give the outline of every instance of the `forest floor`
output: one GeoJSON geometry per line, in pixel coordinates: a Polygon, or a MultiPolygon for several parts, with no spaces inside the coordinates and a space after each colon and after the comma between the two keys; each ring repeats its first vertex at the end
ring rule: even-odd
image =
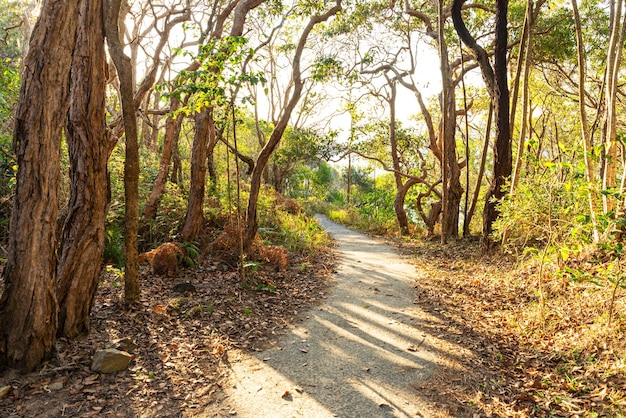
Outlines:
{"type": "MultiPolygon", "coordinates": [[[[271,405],[302,407],[308,394],[331,415],[351,417],[346,411],[333,410],[321,387],[297,381],[308,376],[297,370],[318,364],[313,358],[318,348],[329,349],[334,342],[308,337],[302,325],[315,318],[330,328],[337,329],[322,313],[337,313],[333,299],[342,275],[351,276],[332,253],[291,260],[290,267],[282,272],[269,265],[254,272],[256,286],[243,287],[236,271],[228,263],[208,253],[199,259],[194,268],[182,270],[178,278],[156,277],[146,270],[142,275],[142,297],[139,304],[129,307],[123,303],[123,287],[115,271],[110,269],[104,275],[92,314],[92,333],[77,341],[58,340],[57,356],[38,371],[24,375],[13,371],[0,376],[0,386],[12,387],[0,401],[0,417],[163,417],[264,416],[246,411],[247,395],[260,395],[262,412],[271,405]],[[93,352],[128,337],[138,344],[128,371],[101,375],[90,370],[93,352]],[[241,366],[253,372],[270,367],[283,383],[268,380],[259,384],[245,379],[241,366]],[[179,283],[192,283],[196,290],[179,293],[172,289],[179,283]],[[282,362],[281,355],[294,348],[297,362],[282,362]],[[243,398],[233,392],[233,386],[247,393],[243,398]]],[[[549,344],[542,348],[516,333],[502,312],[530,297],[521,281],[517,288],[500,285],[503,274],[521,274],[512,258],[482,255],[475,243],[459,242],[443,247],[437,244],[396,241],[396,247],[415,263],[415,278],[405,295],[414,301],[409,315],[389,316],[387,324],[379,316],[381,306],[353,300],[362,311],[343,321],[354,339],[367,340],[367,346],[388,344],[397,363],[412,361],[400,374],[398,368],[390,370],[410,386],[403,389],[414,398],[410,405],[385,398],[386,385],[372,386],[381,370],[376,358],[367,363],[354,352],[334,353],[349,359],[361,359],[358,370],[351,370],[352,378],[339,369],[335,376],[321,376],[321,383],[339,394],[346,390],[363,403],[373,403],[380,416],[474,417],[509,416],[618,416],[625,404],[626,365],[615,371],[617,354],[599,346],[593,368],[587,363],[565,362],[568,358],[549,344]],[[403,334],[409,325],[419,329],[419,341],[406,336],[398,344],[388,339],[385,328],[396,334],[403,334]],[[379,327],[367,335],[358,333],[351,322],[365,319],[379,327]]],[[[389,302],[388,292],[374,283],[359,283],[368,298],[380,293],[389,302]]],[[[383,265],[391,263],[384,254],[383,265]]],[[[348,269],[356,265],[351,259],[348,269]]]]}

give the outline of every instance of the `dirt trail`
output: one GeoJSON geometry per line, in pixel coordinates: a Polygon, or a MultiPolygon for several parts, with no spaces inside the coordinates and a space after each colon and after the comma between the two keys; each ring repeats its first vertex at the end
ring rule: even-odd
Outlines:
{"type": "Polygon", "coordinates": [[[407,417],[434,416],[425,400],[421,398],[419,389],[435,368],[437,340],[434,336],[428,335],[420,325],[424,321],[433,319],[416,306],[412,287],[417,275],[415,269],[391,247],[359,233],[354,232],[320,217],[319,221],[338,243],[339,260],[331,293],[324,304],[306,313],[305,320],[297,324],[283,337],[275,348],[232,361],[230,383],[233,387],[227,390],[227,404],[231,414],[239,417],[407,417]]]}

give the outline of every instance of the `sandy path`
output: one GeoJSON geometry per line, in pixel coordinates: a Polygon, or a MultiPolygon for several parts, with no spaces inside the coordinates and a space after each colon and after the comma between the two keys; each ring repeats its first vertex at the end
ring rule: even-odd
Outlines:
{"type": "Polygon", "coordinates": [[[419,329],[424,313],[415,305],[412,286],[417,274],[414,267],[409,264],[391,247],[366,236],[349,230],[320,217],[319,221],[338,243],[339,260],[334,284],[325,304],[308,312],[304,321],[294,326],[287,335],[282,337],[277,347],[233,362],[230,382],[233,388],[227,390],[230,414],[240,417],[402,417],[431,416],[420,399],[418,389],[434,368],[435,355],[428,348],[437,340],[419,329]]]}

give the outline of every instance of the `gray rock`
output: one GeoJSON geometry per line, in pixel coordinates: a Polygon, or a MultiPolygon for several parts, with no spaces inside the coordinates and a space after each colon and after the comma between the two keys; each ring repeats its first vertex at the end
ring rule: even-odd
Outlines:
{"type": "Polygon", "coordinates": [[[104,373],[112,373],[127,369],[129,363],[133,356],[127,352],[112,348],[108,348],[103,350],[98,350],[93,356],[91,368],[94,371],[104,373]]]}

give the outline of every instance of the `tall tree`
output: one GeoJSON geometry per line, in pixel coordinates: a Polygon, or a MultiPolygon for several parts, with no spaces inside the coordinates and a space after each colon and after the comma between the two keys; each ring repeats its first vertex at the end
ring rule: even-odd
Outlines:
{"type": "Polygon", "coordinates": [[[512,159],[509,105],[509,93],[507,81],[507,49],[508,33],[507,24],[508,0],[496,0],[494,55],[494,63],[492,68],[487,52],[476,41],[472,36],[464,23],[462,15],[462,7],[466,0],[453,0],[451,12],[455,29],[462,41],[472,50],[476,57],[493,104],[496,134],[494,153],[493,180],[485,198],[485,206],[483,212],[483,243],[487,246],[491,244],[490,236],[493,230],[493,224],[498,217],[497,204],[506,192],[503,187],[512,170],[512,159]]]}
{"type": "Polygon", "coordinates": [[[110,53],[115,64],[120,83],[120,90],[125,136],[124,188],[125,192],[125,269],[124,273],[125,289],[125,301],[130,302],[136,302],[139,298],[138,245],[139,213],[139,150],[136,111],[134,96],[133,71],[130,59],[124,52],[119,31],[119,21],[121,0],[105,0],[105,31],[110,53]]]}
{"type": "Polygon", "coordinates": [[[107,167],[109,140],[105,123],[105,90],[106,80],[102,0],[83,0],[80,4],[76,45],[71,66],[70,104],[67,121],[66,137],[70,159],[70,180],[71,194],[68,213],[63,231],[57,271],[57,295],[59,303],[59,335],[72,337],[89,332],[89,317],[97,287],[102,261],[107,200],[107,167]]]}
{"type": "Polygon", "coordinates": [[[572,7],[576,31],[577,51],[577,59],[579,71],[579,81],[578,85],[579,101],[579,114],[581,122],[581,134],[583,141],[583,149],[585,165],[585,173],[586,179],[589,184],[588,199],[593,231],[592,232],[594,242],[599,242],[599,236],[596,203],[596,196],[594,190],[595,177],[594,162],[592,156],[593,149],[586,107],[587,103],[585,86],[586,82],[586,68],[587,62],[584,48],[582,26],[578,7],[577,0],[572,0],[572,7]]]}
{"type": "Polygon", "coordinates": [[[75,42],[79,8],[74,0],[45,0],[30,40],[29,51],[24,60],[24,70],[18,105],[16,110],[13,140],[18,164],[17,181],[10,230],[8,260],[4,272],[5,288],[0,301],[0,365],[31,370],[53,354],[57,325],[57,301],[55,289],[56,267],[56,226],[58,210],[58,191],[60,176],[60,153],[61,133],[67,113],[72,57],[75,42]]]}

